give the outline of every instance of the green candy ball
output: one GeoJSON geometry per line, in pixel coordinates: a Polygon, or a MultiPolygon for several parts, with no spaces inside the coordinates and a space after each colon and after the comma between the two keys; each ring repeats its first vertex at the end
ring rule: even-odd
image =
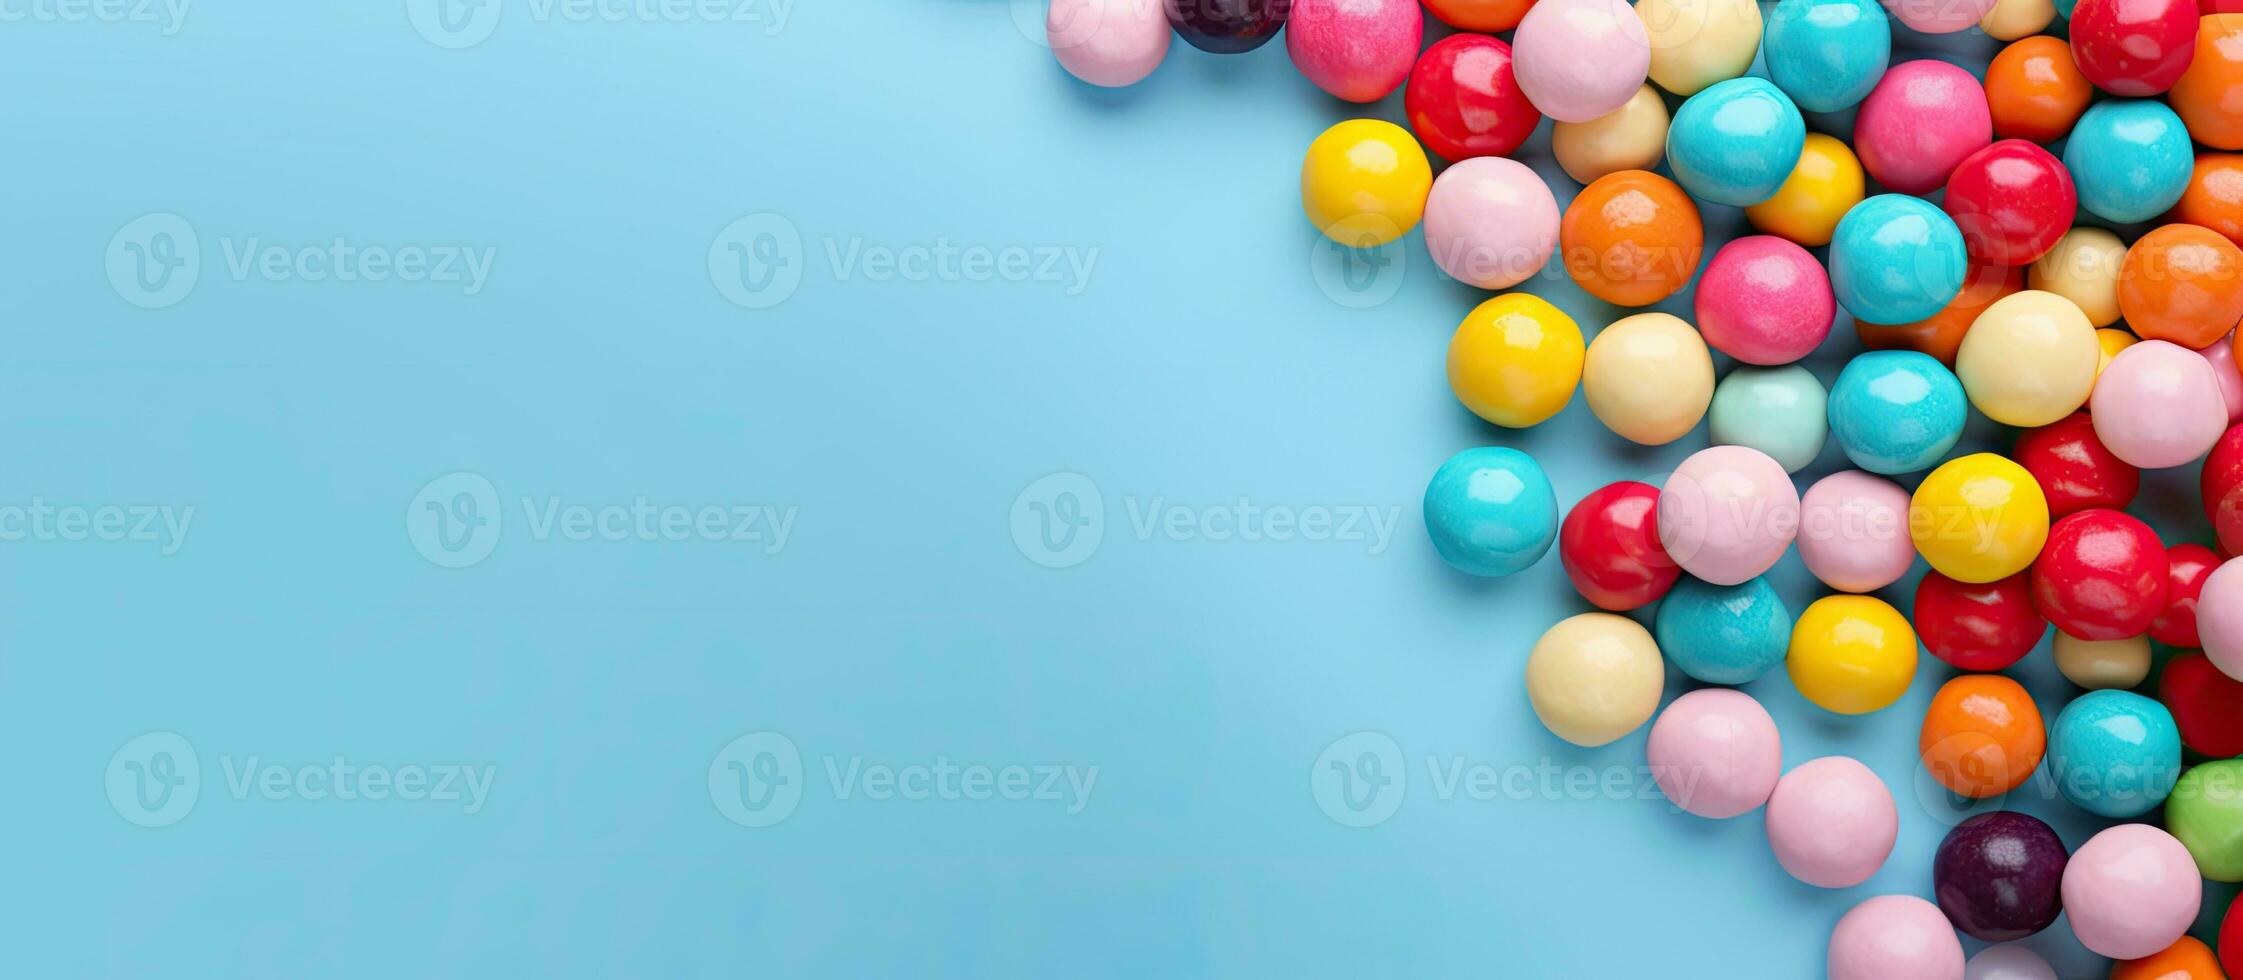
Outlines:
{"type": "Polygon", "coordinates": [[[1810,464],[1822,450],[1827,434],[1825,387],[1807,370],[1795,364],[1772,367],[1739,366],[1718,384],[1709,409],[1710,440],[1716,445],[1739,445],[1759,450],[1777,461],[1788,472],[1797,472],[1810,464]]]}
{"type": "Polygon", "coordinates": [[[2182,775],[2165,804],[2166,829],[2188,849],[2204,878],[2224,882],[2243,882],[2243,758],[2211,762],[2195,766],[2182,775]]]}

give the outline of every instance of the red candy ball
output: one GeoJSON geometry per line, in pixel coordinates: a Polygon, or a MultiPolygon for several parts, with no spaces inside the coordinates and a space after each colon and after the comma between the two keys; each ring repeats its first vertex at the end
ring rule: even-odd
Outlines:
{"type": "Polygon", "coordinates": [[[2146,97],[2165,92],[2181,77],[2193,59],[2200,12],[2194,0],[2079,0],[2070,20],[2070,46],[2080,71],[2096,86],[2119,97],[2146,97]]]}
{"type": "Polygon", "coordinates": [[[1919,639],[1931,653],[1958,669],[1969,671],[1996,671],[2010,666],[2028,654],[2046,632],[2047,624],[2035,608],[2025,572],[1985,584],[1962,583],[1935,571],[1927,571],[1916,589],[1911,616],[1919,639]]]}
{"type": "Polygon", "coordinates": [[[1962,233],[1969,258],[1973,263],[2009,266],[2027,265],[2045,254],[2072,225],[2078,202],[2069,171],[2057,158],[2035,143],[2014,138],[1989,144],[1964,159],[1949,178],[1943,205],[1962,233]]]}
{"type": "Polygon", "coordinates": [[[2216,443],[2206,458],[2200,477],[2200,499],[2217,537],[2221,550],[2230,555],[2243,554],[2243,423],[2229,428],[2216,443]]]}
{"type": "Polygon", "coordinates": [[[1604,610],[1619,612],[1639,608],[1661,598],[1679,578],[1680,568],[1663,549],[1657,532],[1658,489],[1637,481],[1620,481],[1595,490],[1573,507],[1562,523],[1559,541],[1560,559],[1570,580],[1583,597],[1604,610]]]}
{"type": "Polygon", "coordinates": [[[2052,525],[2045,545],[2029,571],[2035,608],[2056,627],[2077,638],[2089,640],[2119,640],[2142,635],[2165,606],[2169,574],[2166,549],[2146,523],[2119,511],[2095,507],[2068,515],[2052,525]]]}
{"type": "Polygon", "coordinates": [[[2117,458],[2096,437],[2089,414],[2080,411],[2054,423],[2022,433],[2016,444],[2011,457],[2034,477],[2045,495],[2052,520],[2088,508],[2124,509],[2134,499],[2140,484],[2139,470],[2117,458]]]}
{"type": "Polygon", "coordinates": [[[2167,646],[2194,648],[2201,646],[2196,617],[2197,601],[2205,581],[2221,563],[2219,556],[2209,548],[2193,543],[2182,543],[2167,548],[2169,572],[2166,608],[2153,622],[2149,631],[2152,639],[2167,646]]]}
{"type": "Polygon", "coordinates": [[[2184,744],[2192,750],[2218,759],[2243,755],[2243,683],[2226,676],[2200,651],[2177,655],[2167,663],[2159,682],[2159,698],[2172,713],[2184,744]]]}
{"type": "Polygon", "coordinates": [[[1455,34],[1434,44],[1419,57],[1411,73],[1405,95],[1405,111],[1412,129],[1430,151],[1451,162],[1473,157],[1510,154],[1528,139],[1543,117],[1525,96],[1514,78],[1512,48],[1502,40],[1479,34],[1455,34]]]}
{"type": "Polygon", "coordinates": [[[2229,906],[2223,917],[2218,936],[2219,963],[2222,970],[2231,977],[2243,977],[2243,915],[2238,915],[2238,907],[2243,907],[2243,895],[2239,895],[2229,906]]]}

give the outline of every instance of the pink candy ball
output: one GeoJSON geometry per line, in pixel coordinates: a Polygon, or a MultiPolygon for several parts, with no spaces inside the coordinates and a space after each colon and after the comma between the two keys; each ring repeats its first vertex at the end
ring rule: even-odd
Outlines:
{"type": "Polygon", "coordinates": [[[2037,953],[2028,947],[2014,944],[2002,944],[1988,947],[1970,958],[1965,967],[1964,980],[2058,980],[2053,968],[2037,953]]]}
{"type": "Polygon", "coordinates": [[[1650,63],[1649,37],[1641,20],[1626,0],[1537,0],[1524,16],[1513,35],[1514,75],[1523,93],[1539,111],[1559,122],[1587,122],[1616,111],[1628,102],[1647,80],[1650,63]]]}
{"type": "Polygon", "coordinates": [[[1346,101],[1368,103],[1384,98],[1404,82],[1420,52],[1424,17],[1416,0],[1294,0],[1285,27],[1287,50],[1296,68],[1321,90],[1346,101]]]}
{"type": "Polygon", "coordinates": [[[2063,871],[2061,893],[2064,910],[2079,941],[2092,952],[2115,959],[2137,959],[2161,951],[2185,934],[2200,909],[2202,880],[2188,848],[2164,830],[2144,824],[2120,824],[2097,833],[2073,853],[2063,871]]]}
{"type": "Polygon", "coordinates": [[[1658,717],[1651,730],[1646,748],[1647,762],[1662,793],[1680,809],[1698,816],[1719,819],[1738,816],[1766,803],[1781,776],[1781,744],[1777,727],[1768,712],[1749,695],[1727,688],[1707,688],[1687,693],[1673,701],[1658,717]]]}
{"type": "Polygon", "coordinates": [[[1658,533],[1667,555],[1692,576],[1716,585],[1737,585],[1771,569],[1797,534],[1800,515],[1799,495],[1782,465],[1758,450],[1740,446],[1715,446],[1690,455],[1668,478],[1658,497],[1658,533]]]}
{"type": "Polygon", "coordinates": [[[2199,594],[2196,610],[2202,648],[2208,659],[2223,673],[2232,678],[2243,680],[2243,559],[2229,559],[2221,564],[2204,583],[2199,594]]]}
{"type": "Polygon", "coordinates": [[[1813,351],[1829,333],[1836,309],[1829,277],[1821,264],[1805,249],[1780,237],[1762,235],[1735,239],[1720,249],[1704,269],[1695,291],[1697,325],[1709,345],[1747,364],[1776,365],[1797,361],[1813,351]]]}
{"type": "Polygon", "coordinates": [[[1847,912],[1833,929],[1827,955],[1827,978],[1835,980],[1963,980],[1965,972],[1964,952],[1955,932],[1940,908],[1921,898],[1907,895],[1886,895],[1867,899],[1847,912]]]}
{"type": "Polygon", "coordinates": [[[1832,756],[1813,759],[1781,777],[1768,802],[1765,822],[1769,843],[1780,865],[1798,880],[1823,888],[1849,888],[1873,876],[1889,855],[1897,837],[1897,809],[1890,791],[1869,767],[1850,757],[1832,756]]]}
{"type": "Polygon", "coordinates": [[[1457,280],[1484,289],[1503,289],[1528,279],[1544,267],[1558,240],[1560,210],[1548,186],[1530,167],[1505,157],[1474,157],[1451,165],[1433,184],[1424,210],[1425,241],[1437,266],[1457,280]]]}
{"type": "Polygon", "coordinates": [[[2227,427],[2227,409],[2219,381],[2210,362],[2196,352],[2163,340],[2146,340],[2129,346],[2116,355],[2096,380],[2088,405],[2096,437],[2119,459],[2140,469],[2181,466],[2206,454],[2227,427]]]}
{"type": "Polygon", "coordinates": [[[1147,0],[1051,0],[1046,19],[1047,42],[1063,68],[1086,83],[1107,87],[1128,86],[1148,76],[1162,62],[1174,36],[1161,4],[1147,0]]]}
{"type": "MultiPolygon", "coordinates": [[[[1966,70],[1944,62],[1918,59],[1890,68],[1859,107],[1854,130],[1854,147],[1867,173],[1891,191],[1919,196],[1941,188],[1964,158],[1992,142],[1992,120],[1982,84],[1966,70]]],[[[1904,6],[1915,0],[1901,0],[1904,6]]]]}
{"type": "Polygon", "coordinates": [[[2229,422],[2232,423],[2243,417],[2243,371],[2239,371],[2232,351],[2233,335],[2231,334],[2198,351],[2212,368],[2220,389],[2229,422]]]}
{"type": "Polygon", "coordinates": [[[1930,34],[1943,34],[1961,32],[1977,25],[1995,5],[1995,0],[1884,0],[1884,5],[1893,16],[1915,31],[1930,34]]]}
{"type": "Polygon", "coordinates": [[[1815,577],[1836,590],[1855,593],[1870,592],[1894,583],[1908,571],[1917,555],[1908,528],[1911,495],[1895,482],[1857,470],[1836,472],[1814,483],[1803,496],[1798,543],[1805,565],[1815,577]]]}

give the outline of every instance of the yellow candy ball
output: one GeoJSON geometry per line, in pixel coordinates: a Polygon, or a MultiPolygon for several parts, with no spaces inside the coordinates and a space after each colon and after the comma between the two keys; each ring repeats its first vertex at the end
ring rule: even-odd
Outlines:
{"type": "Polygon", "coordinates": [[[1619,109],[1590,121],[1577,123],[1556,122],[1552,130],[1552,150],[1558,162],[1569,176],[1584,185],[1608,174],[1626,170],[1652,170],[1663,160],[1670,115],[1658,91],[1647,83],[1619,109]]]}
{"type": "Polygon", "coordinates": [[[2137,342],[2138,338],[2126,330],[2117,328],[2101,328],[2096,331],[2100,352],[2096,372],[2097,378],[2119,352],[2137,342]]]}
{"type": "Polygon", "coordinates": [[[1498,425],[1519,429],[1535,425],[1560,412],[1571,399],[1583,373],[1585,351],[1582,331],[1571,317],[1539,296],[1510,292],[1485,301],[1466,316],[1452,338],[1447,360],[1447,375],[1455,396],[1476,416],[1498,425]]]}
{"type": "Polygon", "coordinates": [[[1850,209],[1864,199],[1865,187],[1863,168],[1852,150],[1837,138],[1821,133],[1808,133],[1800,159],[1772,199],[1744,209],[1751,226],[1764,233],[1780,236],[1808,248],[1829,245],[1839,220],[1850,209]]]}
{"type": "Polygon", "coordinates": [[[1916,636],[1907,618],[1883,600],[1864,595],[1830,595],[1811,603],[1795,622],[1787,654],[1787,670],[1800,694],[1812,703],[1838,714],[1856,715],[1880,710],[1904,696],[1915,674],[1918,656],[1916,636]]]}
{"type": "Polygon", "coordinates": [[[1956,372],[1972,404],[1993,421],[2022,428],[2038,427],[2060,420],[2085,404],[2096,380],[2103,352],[2094,327],[2073,301],[2048,291],[2026,290],[2001,298],[1979,314],[1963,337],[1957,353],[1956,372]]]}
{"type": "Polygon", "coordinates": [[[1651,48],[1649,79],[1675,95],[1688,97],[1718,81],[1742,76],[1749,68],[1762,40],[1763,17],[1755,0],[1638,0],[1635,9],[1644,26],[1651,48]]]}
{"type": "Polygon", "coordinates": [[[1994,39],[2007,42],[2038,34],[2054,20],[2056,11],[2052,0],[1996,0],[1993,6],[1982,18],[1979,25],[1986,34],[1994,39]]]}
{"type": "Polygon", "coordinates": [[[1918,553],[1937,571],[1960,582],[1980,584],[1992,582],[2025,570],[2039,553],[2048,536],[2050,519],[2045,494],[2030,473],[2017,463],[1994,453],[1979,453],[1946,461],[1925,477],[1912,496],[1909,515],[1910,535],[1918,553]]]}
{"type": "Polygon", "coordinates": [[[1333,125],[1313,140],[1301,168],[1302,205],[1310,222],[1331,240],[1350,247],[1371,248],[1399,239],[1420,221],[1433,179],[1428,158],[1413,136],[1401,127],[1383,120],[1355,119],[1333,125]]]}
{"type": "Polygon", "coordinates": [[[2052,647],[2055,662],[2060,672],[2075,685],[2090,690],[2110,688],[2127,689],[2135,687],[2148,677],[2152,664],[2152,654],[2148,635],[2110,641],[2090,641],[2071,636],[2058,629],[2052,647]]]}
{"type": "Polygon", "coordinates": [[[2033,263],[2028,272],[2028,288],[2059,294],[2077,305],[2094,327],[2106,327],[2117,321],[2120,316],[2117,292],[2119,270],[2128,249],[2114,233],[2098,228],[2078,227],[2066,233],[2051,250],[2033,263]]]}
{"type": "Polygon", "coordinates": [[[1593,414],[1617,435],[1646,446],[1662,445],[1683,437],[1699,423],[1710,404],[1715,383],[1713,363],[1706,342],[1690,324],[1668,313],[1643,313],[1621,319],[1602,330],[1588,345],[1583,368],[1583,389],[1593,414]]]}
{"type": "Polygon", "coordinates": [[[1527,692],[1535,714],[1551,732],[1571,743],[1587,747],[1609,744],[1642,726],[1657,709],[1665,680],[1663,661],[1651,633],[1631,619],[1608,613],[1585,613],[1563,620],[1546,631],[1533,647],[1526,666],[1527,692]]]}

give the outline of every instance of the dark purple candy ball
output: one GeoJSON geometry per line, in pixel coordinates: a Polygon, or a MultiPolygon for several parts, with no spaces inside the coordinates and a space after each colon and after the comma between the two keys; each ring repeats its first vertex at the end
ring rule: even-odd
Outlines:
{"type": "Polygon", "coordinates": [[[1971,817],[1951,830],[1935,853],[1934,892],[1939,907],[1960,931],[1987,942],[2007,942],[2035,934],[2052,923],[2061,911],[2061,880],[2069,855],[2061,840],[2046,823],[2028,814],[1999,810],[1971,817]]]}
{"type": "Polygon", "coordinates": [[[1288,17],[1291,0],[1164,0],[1166,16],[1176,33],[1193,46],[1212,53],[1225,54],[1242,53],[1259,47],[1277,34],[1288,17]]]}

